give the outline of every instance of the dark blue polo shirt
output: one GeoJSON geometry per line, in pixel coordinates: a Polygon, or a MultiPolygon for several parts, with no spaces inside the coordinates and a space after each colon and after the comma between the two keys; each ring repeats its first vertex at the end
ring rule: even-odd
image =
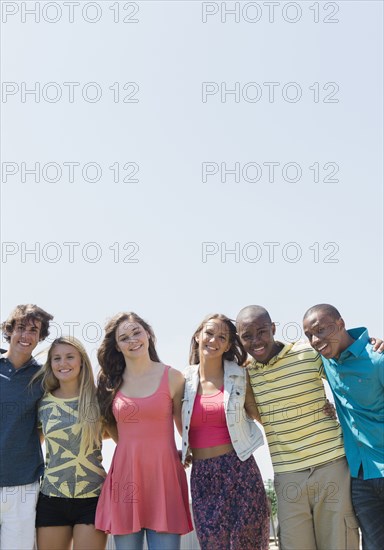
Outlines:
{"type": "Polygon", "coordinates": [[[37,402],[44,395],[40,383],[29,385],[31,379],[41,367],[33,357],[19,369],[15,369],[10,361],[1,355],[0,360],[0,486],[11,486],[24,485],[37,481],[43,472],[44,464],[37,428],[37,402]]]}

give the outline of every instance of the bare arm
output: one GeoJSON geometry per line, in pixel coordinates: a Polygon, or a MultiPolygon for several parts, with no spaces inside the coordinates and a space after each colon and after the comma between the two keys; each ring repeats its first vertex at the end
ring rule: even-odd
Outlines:
{"type": "Polygon", "coordinates": [[[182,400],[184,393],[184,388],[185,382],[183,374],[179,371],[170,367],[169,372],[169,383],[170,391],[173,402],[173,416],[175,424],[179,434],[182,435],[182,423],[181,414],[182,404],[182,400]]]}
{"type": "Polygon", "coordinates": [[[250,384],[249,374],[246,370],[246,378],[247,376],[246,385],[246,391],[245,402],[244,407],[246,412],[249,417],[261,423],[261,417],[254,397],[252,388],[250,384]]]}
{"type": "Polygon", "coordinates": [[[42,429],[42,427],[40,426],[38,427],[38,431],[40,442],[40,444],[43,444],[45,439],[42,429]]]}
{"type": "Polygon", "coordinates": [[[107,439],[112,438],[112,439],[117,445],[118,441],[118,432],[116,424],[114,425],[110,424],[106,424],[103,427],[102,439],[107,439]]]}

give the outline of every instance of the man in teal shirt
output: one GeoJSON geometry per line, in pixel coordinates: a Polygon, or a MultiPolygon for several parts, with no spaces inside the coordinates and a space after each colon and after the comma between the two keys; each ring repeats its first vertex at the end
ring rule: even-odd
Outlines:
{"type": "Polygon", "coordinates": [[[321,354],[327,379],[334,395],[336,408],[343,431],[345,450],[352,478],[352,501],[362,530],[364,550],[376,550],[384,547],[384,355],[375,353],[370,343],[367,329],[359,328],[347,331],[344,322],[336,308],[328,304],[319,304],[311,308],[305,313],[303,323],[305,333],[312,347],[321,354]]]}

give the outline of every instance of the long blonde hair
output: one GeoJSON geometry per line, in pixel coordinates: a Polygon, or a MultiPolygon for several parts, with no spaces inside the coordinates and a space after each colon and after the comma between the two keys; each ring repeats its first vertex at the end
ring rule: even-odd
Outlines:
{"type": "Polygon", "coordinates": [[[74,347],[80,354],[81,358],[80,381],[78,409],[78,422],[81,426],[81,439],[85,450],[100,446],[101,438],[101,422],[100,411],[96,395],[96,390],[92,366],[88,355],[84,347],[80,341],[73,337],[69,336],[61,336],[53,341],[49,349],[46,361],[42,368],[35,378],[41,378],[41,385],[45,393],[51,392],[60,387],[59,381],[54,374],[51,364],[54,347],[60,344],[66,344],[74,347]]]}

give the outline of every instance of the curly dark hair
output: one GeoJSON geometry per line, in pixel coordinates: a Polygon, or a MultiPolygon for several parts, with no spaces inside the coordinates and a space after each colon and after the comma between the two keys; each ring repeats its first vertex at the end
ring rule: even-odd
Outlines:
{"type": "Polygon", "coordinates": [[[1,328],[5,340],[9,343],[11,339],[11,335],[15,327],[15,323],[22,322],[34,324],[36,320],[41,322],[41,326],[39,338],[42,342],[49,334],[49,323],[54,317],[38,306],[33,304],[22,304],[16,306],[9,315],[7,319],[1,324],[1,328]]]}
{"type": "Polygon", "coordinates": [[[247,358],[247,354],[237,334],[235,325],[228,317],[223,314],[216,313],[214,314],[207,315],[199,325],[191,338],[189,359],[189,363],[192,365],[200,363],[199,352],[199,345],[196,338],[203,329],[206,324],[211,320],[216,319],[221,321],[228,327],[229,337],[230,349],[223,354],[223,360],[234,361],[240,366],[244,364],[247,358]]]}
{"type": "Polygon", "coordinates": [[[120,312],[110,319],[105,327],[105,335],[97,353],[98,361],[101,369],[98,375],[97,395],[102,417],[105,423],[115,425],[115,420],[112,410],[112,404],[115,396],[123,381],[123,373],[126,366],[123,354],[117,350],[116,343],[116,331],[119,325],[125,321],[134,322],[140,324],[150,336],[148,352],[151,360],[156,362],[160,362],[155,346],[156,342],[155,335],[151,326],[134,312],[120,312]]]}

